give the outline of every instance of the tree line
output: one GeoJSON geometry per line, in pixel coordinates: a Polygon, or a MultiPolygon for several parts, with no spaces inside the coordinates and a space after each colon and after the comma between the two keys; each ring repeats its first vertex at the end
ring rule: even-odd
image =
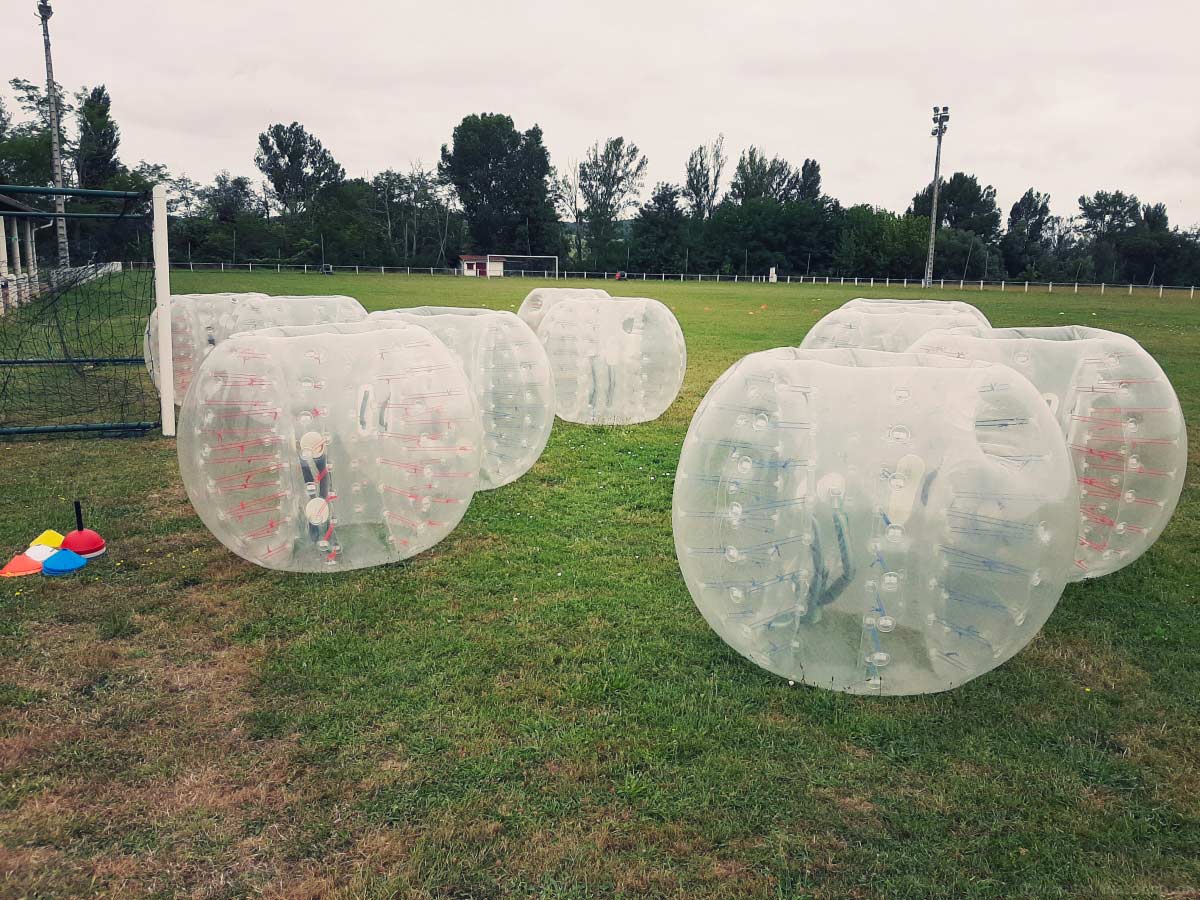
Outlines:
{"type": "MultiPolygon", "coordinates": [[[[79,187],[142,190],[162,181],[168,185],[173,260],[348,265],[451,266],[463,252],[559,255],[565,267],[607,271],[765,273],[916,277],[923,273],[930,223],[932,184],[918,189],[903,214],[868,204],[845,206],[823,191],[820,164],[812,158],[796,164],[752,145],[731,162],[722,136],[695,147],[677,181],[655,183],[641,202],[648,161],[636,143],[620,136],[599,140],[561,170],[553,165],[539,125],[520,130],[507,114],[469,114],[454,128],[435,165],[384,170],[370,178],[349,178],[328,148],[300,123],[272,124],[259,135],[252,151],[257,178],[221,172],[207,185],[144,161],[130,167],[120,160],[120,132],[105,85],[81,89],[70,98],[58,87],[67,182],[79,187]]],[[[1130,192],[1101,190],[1080,197],[1068,216],[1052,214],[1049,196],[1030,187],[1003,215],[994,188],[969,173],[957,172],[940,183],[935,277],[1187,285],[1200,280],[1200,230],[1171,227],[1165,205],[1143,203],[1130,192]]],[[[20,121],[0,99],[0,183],[51,184],[49,98],[41,86],[20,78],[9,81],[20,121]]],[[[105,251],[105,228],[95,223],[74,222],[73,238],[96,254],[105,251]]]]}

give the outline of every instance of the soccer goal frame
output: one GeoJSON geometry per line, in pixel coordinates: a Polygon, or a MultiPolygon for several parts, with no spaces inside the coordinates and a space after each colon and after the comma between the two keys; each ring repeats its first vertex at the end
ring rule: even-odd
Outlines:
{"type": "MultiPolygon", "coordinates": [[[[163,436],[173,437],[176,433],[174,393],[166,190],[165,184],[157,184],[150,191],[150,227],[152,244],[154,309],[158,311],[159,323],[157,351],[161,362],[160,423],[163,436]]],[[[37,220],[56,222],[73,219],[130,219],[145,215],[127,210],[99,212],[71,212],[60,209],[44,210],[15,203],[13,209],[3,208],[0,212],[0,243],[5,242],[11,230],[13,248],[17,251],[11,265],[7,253],[0,255],[0,279],[11,280],[12,276],[22,276],[18,243],[18,225],[37,220]]],[[[78,198],[91,201],[121,201],[125,206],[146,200],[146,192],[17,185],[0,185],[0,194],[11,202],[15,197],[33,196],[78,198]]],[[[31,230],[27,226],[25,233],[26,282],[24,299],[28,300],[29,281],[34,292],[42,289],[31,230]]],[[[122,431],[124,423],[98,423],[61,426],[41,426],[18,429],[22,434],[65,431],[122,431]]],[[[107,272],[109,268],[90,265],[76,268],[94,273],[73,271],[74,276],[86,279],[107,272]]],[[[132,425],[146,427],[157,423],[133,423],[132,425]]],[[[115,360],[126,364],[132,360],[115,360]]]]}
{"type": "Polygon", "coordinates": [[[503,263],[510,259],[523,260],[554,260],[554,279],[559,280],[559,257],[555,255],[508,254],[487,254],[486,259],[488,278],[495,277],[504,277],[504,275],[497,276],[493,276],[492,260],[494,259],[503,263]]]}

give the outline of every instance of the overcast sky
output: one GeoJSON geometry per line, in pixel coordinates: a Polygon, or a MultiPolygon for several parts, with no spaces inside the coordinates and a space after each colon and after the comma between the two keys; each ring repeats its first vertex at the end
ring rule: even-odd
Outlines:
{"type": "MultiPolygon", "coordinates": [[[[1189,0],[960,2],[798,2],[643,0],[639,2],[412,3],[297,0],[55,0],[52,30],[57,78],[71,90],[104,82],[112,94],[124,162],[155,161],[205,182],[221,169],[258,177],[251,162],[257,133],[273,122],[301,121],[355,177],[419,160],[431,166],[461,116],[474,112],[508,112],[520,128],[540,123],[554,164],[562,169],[595,140],[622,134],[649,156],[648,189],[655,180],[680,180],[689,150],[723,131],[731,157],[752,143],[795,163],[812,156],[821,163],[825,191],[847,204],[869,202],[900,211],[930,177],[934,145],[928,120],[933,103],[948,104],[952,117],[944,149],[944,172],[964,170],[995,186],[1004,213],[1028,186],[1051,193],[1054,213],[1072,215],[1079,195],[1103,188],[1132,191],[1144,202],[1166,202],[1174,225],[1200,224],[1200,7],[1189,0]]],[[[0,0],[4,77],[42,78],[42,48],[33,0],[0,0]]]]}

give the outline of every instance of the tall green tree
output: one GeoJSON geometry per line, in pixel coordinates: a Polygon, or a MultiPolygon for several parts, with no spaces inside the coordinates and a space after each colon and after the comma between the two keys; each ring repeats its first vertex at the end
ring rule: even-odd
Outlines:
{"type": "Polygon", "coordinates": [[[711,144],[697,146],[689,156],[686,166],[686,176],[682,194],[686,199],[692,216],[702,221],[710,218],[716,205],[720,189],[720,182],[726,159],[724,152],[724,135],[720,134],[711,144]]]}
{"type": "Polygon", "coordinates": [[[999,278],[1002,273],[1002,257],[994,243],[990,243],[974,232],[962,229],[943,228],[938,231],[934,269],[935,277],[950,279],[984,279],[999,278]]]}
{"type": "Polygon", "coordinates": [[[1119,191],[1106,191],[1100,190],[1089,196],[1080,196],[1078,201],[1080,210],[1081,228],[1084,233],[1097,240],[1112,239],[1134,228],[1141,218],[1141,204],[1136,196],[1119,191]]]}
{"type": "MultiPolygon", "coordinates": [[[[1105,281],[1142,280],[1139,276],[1153,274],[1153,263],[1145,273],[1140,272],[1141,266],[1130,266],[1123,250],[1128,244],[1135,230],[1142,222],[1142,206],[1137,197],[1119,190],[1113,191],[1100,190],[1090,195],[1080,196],[1078,201],[1080,210],[1078,221],[1079,230],[1090,242],[1090,254],[1098,278],[1105,281]]],[[[1139,256],[1146,257],[1145,252],[1139,252],[1139,256]]]]}
{"type": "Polygon", "coordinates": [[[579,186],[583,204],[583,215],[594,264],[603,265],[607,261],[609,248],[616,234],[617,224],[622,214],[633,205],[641,187],[648,162],[637,146],[621,137],[606,139],[602,148],[598,141],[588,151],[579,167],[579,186]]]}
{"type": "Polygon", "coordinates": [[[167,203],[168,212],[173,215],[192,215],[197,212],[202,201],[201,193],[205,187],[185,174],[171,179],[170,178],[167,203]]]}
{"type": "Polygon", "coordinates": [[[78,104],[76,113],[77,135],[74,155],[78,184],[81,188],[99,188],[108,184],[123,168],[117,155],[120,142],[120,131],[111,114],[111,99],[104,85],[99,85],[89,90],[85,89],[77,95],[78,104]]]}
{"type": "Polygon", "coordinates": [[[243,176],[232,176],[227,170],[216,174],[213,185],[200,189],[200,196],[209,216],[217,222],[232,223],[245,214],[257,212],[258,200],[249,179],[243,176]]]}
{"type": "Polygon", "coordinates": [[[640,207],[632,223],[632,235],[633,243],[632,264],[643,271],[682,271],[686,260],[688,216],[680,204],[685,191],[678,186],[667,183],[660,183],[655,186],[650,199],[640,207]]]}
{"type": "MultiPolygon", "coordinates": [[[[16,122],[10,113],[5,112],[6,124],[0,142],[0,174],[4,182],[32,185],[50,185],[54,179],[51,152],[51,134],[49,124],[49,106],[42,86],[21,78],[13,78],[8,82],[15,97],[17,107],[26,118],[16,122]]],[[[55,85],[63,116],[73,111],[73,107],[64,100],[61,85],[55,85]]]]}
{"type": "MultiPolygon", "coordinates": [[[[44,86],[45,82],[38,83],[21,78],[11,78],[9,84],[17,100],[18,107],[27,114],[34,117],[37,125],[44,129],[50,129],[50,109],[44,86]]],[[[68,102],[62,85],[56,82],[54,86],[55,95],[58,101],[60,128],[62,128],[70,115],[75,111],[74,105],[68,102]]]]}
{"type": "Polygon", "coordinates": [[[765,153],[753,145],[740,156],[733,175],[728,197],[738,203],[767,198],[782,202],[797,198],[802,177],[787,161],[777,156],[768,159],[765,153]]]}
{"type": "Polygon", "coordinates": [[[407,174],[388,169],[376,175],[371,183],[375,198],[374,211],[386,244],[385,251],[380,261],[390,264],[415,265],[445,265],[450,255],[458,252],[457,241],[451,247],[451,237],[458,237],[458,217],[451,208],[448,186],[441,183],[434,172],[414,163],[407,174]]]}
{"type": "Polygon", "coordinates": [[[556,213],[554,193],[557,183],[556,173],[551,165],[542,131],[536,123],[524,133],[517,155],[516,230],[512,250],[529,254],[560,254],[562,245],[562,237],[556,213]]]}
{"type": "Polygon", "coordinates": [[[310,205],[319,191],[344,180],[346,172],[319,140],[296,121],[289,125],[275,124],[259,135],[254,163],[270,183],[275,198],[285,212],[292,215],[302,212],[310,205]]]}
{"type": "Polygon", "coordinates": [[[822,196],[821,190],[822,186],[820,166],[816,160],[805,158],[801,168],[799,182],[797,188],[797,198],[804,201],[816,202],[820,200],[822,196]]]}
{"type": "Polygon", "coordinates": [[[1126,278],[1139,283],[1151,284],[1172,281],[1182,275],[1178,253],[1181,235],[1171,230],[1167,210],[1163,203],[1142,205],[1136,222],[1114,239],[1116,253],[1121,259],[1121,268],[1126,278]]]}
{"type": "Polygon", "coordinates": [[[1142,224],[1149,232],[1164,232],[1169,231],[1169,219],[1165,203],[1147,204],[1142,207],[1142,224]]]}
{"type": "Polygon", "coordinates": [[[899,216],[888,210],[863,204],[846,209],[841,225],[837,249],[833,259],[834,270],[843,274],[874,276],[917,276],[924,266],[928,234],[928,221],[919,217],[899,216]]]}
{"type": "Polygon", "coordinates": [[[1052,251],[1056,222],[1050,211],[1050,196],[1030,188],[1011,206],[1006,232],[1001,240],[1001,250],[1006,271],[1010,276],[1034,279],[1040,278],[1042,269],[1046,268],[1046,257],[1052,251]]]}
{"type": "Polygon", "coordinates": [[[24,124],[10,127],[0,139],[0,183],[8,183],[30,185],[50,185],[53,179],[50,132],[45,129],[29,127],[24,124]]]}
{"type": "Polygon", "coordinates": [[[556,181],[540,127],[536,125],[520,133],[508,115],[485,113],[468,115],[455,127],[450,145],[442,145],[438,172],[443,179],[454,187],[463,209],[474,248],[481,252],[508,252],[533,254],[557,254],[561,248],[561,237],[557,222],[554,199],[556,181]]]}
{"type": "Polygon", "coordinates": [[[577,162],[569,165],[557,183],[555,194],[556,207],[563,219],[569,222],[569,238],[574,250],[574,261],[580,267],[584,266],[584,251],[583,247],[584,231],[584,209],[579,180],[580,170],[577,162]]]}
{"type": "MultiPolygon", "coordinates": [[[[939,188],[939,201],[938,214],[939,226],[972,232],[987,241],[994,241],[999,237],[1001,218],[994,187],[981,185],[976,176],[961,172],[955,172],[949,180],[943,180],[939,188]]],[[[929,218],[932,207],[932,183],[914,195],[907,214],[929,218]]]]}

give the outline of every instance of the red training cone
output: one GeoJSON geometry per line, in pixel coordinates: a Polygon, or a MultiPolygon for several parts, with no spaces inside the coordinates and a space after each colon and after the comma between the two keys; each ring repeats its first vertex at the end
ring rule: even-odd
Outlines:
{"type": "Polygon", "coordinates": [[[82,511],[80,501],[76,500],[74,504],[76,516],[77,529],[68,533],[64,538],[60,548],[71,551],[86,559],[90,559],[103,555],[106,551],[106,541],[95,531],[84,527],[82,511]]]}

